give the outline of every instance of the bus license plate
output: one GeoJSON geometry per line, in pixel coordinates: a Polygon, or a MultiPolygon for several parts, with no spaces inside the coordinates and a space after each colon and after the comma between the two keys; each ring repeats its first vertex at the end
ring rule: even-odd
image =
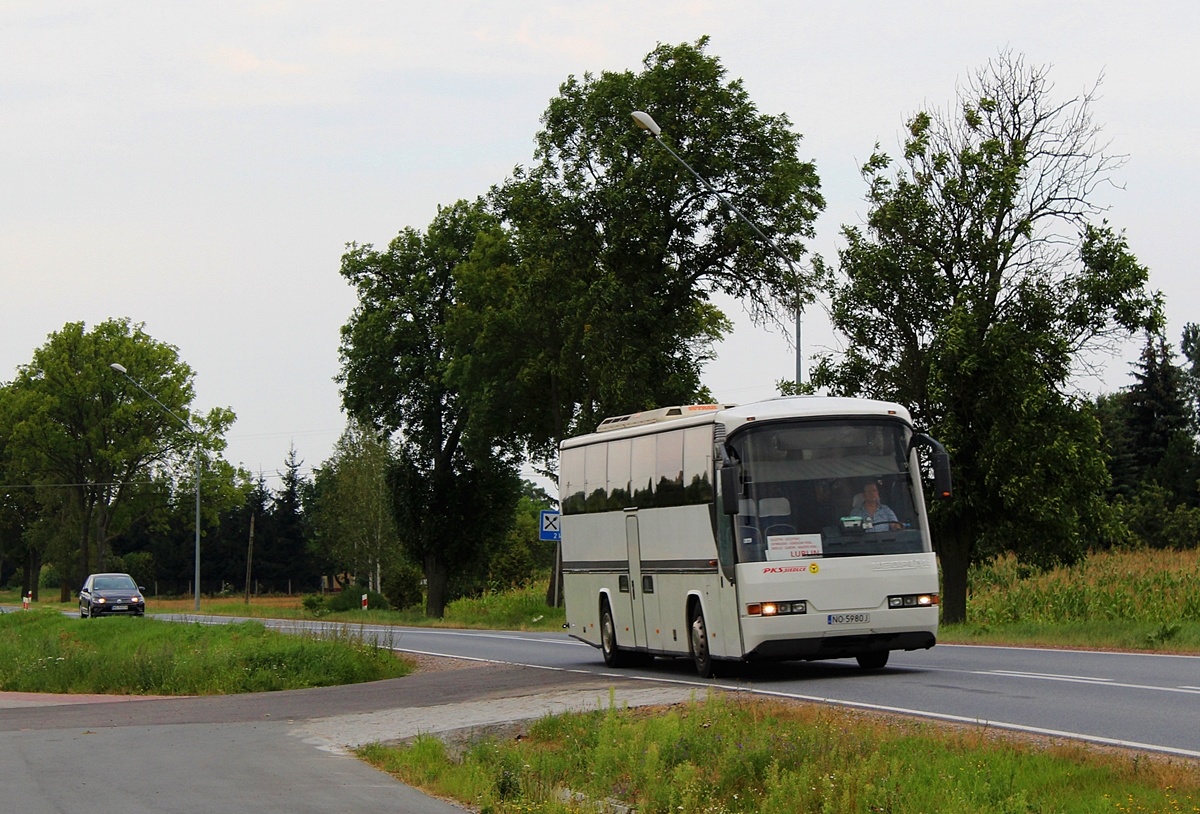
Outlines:
{"type": "Polygon", "coordinates": [[[860,625],[869,624],[870,620],[870,613],[841,613],[839,614],[828,614],[827,619],[827,625],[860,625]]]}

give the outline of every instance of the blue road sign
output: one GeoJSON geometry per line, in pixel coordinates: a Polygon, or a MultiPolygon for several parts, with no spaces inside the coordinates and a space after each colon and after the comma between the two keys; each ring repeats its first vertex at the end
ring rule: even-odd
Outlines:
{"type": "Polygon", "coordinates": [[[549,510],[543,510],[540,514],[540,540],[545,541],[561,541],[560,520],[560,512],[549,510]]]}

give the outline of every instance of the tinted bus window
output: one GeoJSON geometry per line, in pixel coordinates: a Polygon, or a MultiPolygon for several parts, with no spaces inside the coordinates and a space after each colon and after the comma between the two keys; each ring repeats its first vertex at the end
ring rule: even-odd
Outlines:
{"type": "Polygon", "coordinates": [[[678,431],[657,434],[656,461],[656,492],[654,505],[660,507],[675,506],[684,504],[683,451],[683,433],[678,431]]]}
{"type": "Polygon", "coordinates": [[[654,488],[656,468],[655,449],[656,451],[655,435],[633,438],[631,457],[631,486],[633,490],[633,499],[634,505],[640,508],[649,508],[654,506],[654,488]]]}
{"type": "Polygon", "coordinates": [[[562,450],[560,464],[561,470],[560,475],[562,504],[562,510],[564,514],[583,513],[585,504],[584,447],[562,450]]]}
{"type": "Polygon", "coordinates": [[[585,492],[586,496],[585,511],[590,512],[601,512],[607,510],[607,444],[601,443],[585,447],[585,492]]]}
{"type": "Polygon", "coordinates": [[[607,478],[608,492],[608,510],[619,510],[633,506],[630,488],[632,443],[629,439],[611,441],[608,446],[608,474],[607,478]]]}
{"type": "Polygon", "coordinates": [[[714,497],[711,478],[713,447],[712,430],[711,426],[706,425],[687,429],[684,434],[683,461],[683,474],[686,503],[691,504],[701,504],[710,503],[714,497]]]}

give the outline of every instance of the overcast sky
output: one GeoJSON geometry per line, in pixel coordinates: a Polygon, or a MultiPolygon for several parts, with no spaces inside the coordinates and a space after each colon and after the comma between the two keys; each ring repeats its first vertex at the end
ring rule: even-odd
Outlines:
{"type": "MultiPolygon", "coordinates": [[[[711,37],[710,48],[765,113],[786,113],[802,135],[801,155],[816,162],[828,206],[812,248],[832,260],[840,243],[838,228],[866,216],[859,168],[877,142],[895,154],[905,117],[924,106],[947,107],[960,83],[1004,47],[1025,55],[1029,64],[1050,66],[1057,99],[1075,97],[1104,75],[1094,113],[1114,151],[1129,156],[1117,177],[1125,189],[1104,192],[1110,223],[1120,228],[1166,298],[1170,340],[1177,341],[1184,322],[1200,320],[1191,245],[1196,229],[1198,114],[1200,3],[1103,2],[754,2],[395,2],[164,2],[0,0],[0,381],[10,381],[48,336],[68,322],[130,317],[158,340],[174,345],[197,373],[196,410],[228,405],[239,416],[229,435],[228,459],[273,479],[293,443],[306,469],[322,464],[345,425],[336,384],[338,333],[354,306],[353,293],[337,273],[346,242],[385,244],[403,227],[426,228],[438,206],[479,195],[530,160],[540,115],[568,75],[637,68],[654,45],[711,37]]],[[[739,326],[707,371],[706,382],[721,401],[745,402],[774,395],[774,383],[795,371],[789,336],[752,329],[735,303],[728,304],[739,326]]],[[[1083,388],[1094,393],[1127,385],[1135,342],[1083,388]]],[[[805,318],[806,353],[838,346],[818,308],[805,318]]]]}

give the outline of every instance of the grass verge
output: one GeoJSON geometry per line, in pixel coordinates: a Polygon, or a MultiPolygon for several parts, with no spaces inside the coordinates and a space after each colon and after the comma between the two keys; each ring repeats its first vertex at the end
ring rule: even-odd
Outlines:
{"type": "Polygon", "coordinates": [[[967,625],[942,627],[938,640],[946,642],[1075,647],[1193,653],[1200,652],[1200,550],[1183,551],[1139,549],[1097,552],[1075,564],[1039,572],[1022,565],[1009,555],[973,568],[970,577],[967,625]]]}
{"type": "Polygon", "coordinates": [[[947,812],[1001,814],[1008,812],[1200,812],[1200,771],[1195,763],[1093,749],[1083,745],[1017,738],[983,729],[953,728],[820,706],[716,696],[667,709],[609,710],[544,718],[530,727],[527,737],[513,741],[480,740],[455,759],[437,737],[421,736],[409,747],[365,746],[358,756],[407,783],[456,800],[485,814],[614,810],[613,803],[659,814],[758,812],[947,812]]]}
{"type": "Polygon", "coordinates": [[[148,618],[115,618],[83,620],[47,610],[0,614],[0,690],[29,692],[146,695],[216,695],[350,684],[403,676],[413,669],[411,663],[347,630],[331,638],[273,632],[255,621],[217,626],[161,622],[148,618]]]}
{"type": "Polygon", "coordinates": [[[938,642],[948,644],[966,644],[1130,651],[1145,651],[1163,653],[1200,654],[1200,623],[1165,623],[1159,624],[1131,621],[1077,621],[1054,624],[1047,622],[1021,621],[1004,624],[970,623],[959,625],[942,625],[939,629],[938,642]]]}

